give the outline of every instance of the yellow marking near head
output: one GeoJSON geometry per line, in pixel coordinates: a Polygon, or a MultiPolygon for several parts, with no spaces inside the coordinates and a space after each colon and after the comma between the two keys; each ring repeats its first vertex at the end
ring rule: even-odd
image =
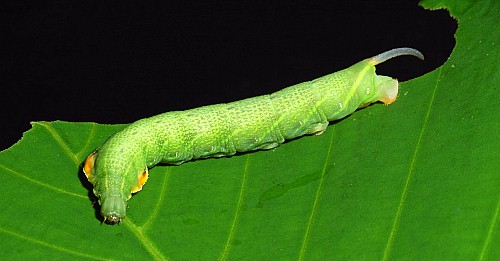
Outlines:
{"type": "Polygon", "coordinates": [[[148,178],[148,171],[147,167],[146,167],[143,172],[141,172],[138,176],[138,184],[133,188],[132,189],[131,193],[135,193],[141,190],[143,186],[146,182],[148,178]]]}
{"type": "Polygon", "coordinates": [[[96,153],[95,151],[89,155],[86,160],[83,169],[84,173],[89,181],[92,183],[93,182],[94,166],[96,153]]]}

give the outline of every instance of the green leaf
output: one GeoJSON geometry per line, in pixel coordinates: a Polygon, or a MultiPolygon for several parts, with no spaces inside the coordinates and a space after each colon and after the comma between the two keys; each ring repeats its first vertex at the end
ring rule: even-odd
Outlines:
{"type": "Polygon", "coordinates": [[[88,259],[255,260],[314,260],[339,259],[343,260],[376,259],[446,260],[463,259],[500,260],[500,189],[499,88],[500,30],[490,30],[497,25],[500,3],[492,1],[459,1],[443,4],[438,1],[423,1],[428,8],[447,8],[458,20],[457,45],[449,60],[441,67],[424,76],[402,84],[400,96],[392,106],[373,105],[331,125],[323,135],[305,137],[289,142],[274,150],[249,153],[228,158],[200,160],[177,166],[158,166],[152,169],[146,186],[130,200],[127,217],[121,225],[101,225],[97,213],[92,207],[91,186],[86,180],[80,168],[84,158],[112,134],[122,129],[125,125],[101,125],[92,123],[36,122],[19,143],[0,153],[0,173],[4,187],[0,198],[4,213],[0,215],[1,255],[11,259],[43,257],[47,259],[88,259]]]}

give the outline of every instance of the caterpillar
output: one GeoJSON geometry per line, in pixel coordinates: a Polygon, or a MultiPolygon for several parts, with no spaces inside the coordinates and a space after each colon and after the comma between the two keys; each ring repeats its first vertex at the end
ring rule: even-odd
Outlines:
{"type": "Polygon", "coordinates": [[[216,104],[182,111],[172,111],[136,121],[121,131],[111,136],[107,141],[88,156],[83,167],[86,177],[93,186],[93,191],[98,200],[105,223],[116,224],[125,218],[128,199],[135,193],[141,190],[148,178],[148,169],[159,163],[178,165],[193,159],[228,156],[241,152],[272,149],[278,146],[286,140],[309,134],[320,135],[326,128],[329,122],[346,117],[358,109],[378,101],[387,104],[394,102],[398,93],[398,80],[385,76],[380,76],[375,73],[375,66],[392,58],[403,55],[411,55],[423,60],[424,56],[417,50],[410,48],[396,48],[357,63],[343,70],[306,82],[294,85],[273,93],[229,103],[216,104]]]}

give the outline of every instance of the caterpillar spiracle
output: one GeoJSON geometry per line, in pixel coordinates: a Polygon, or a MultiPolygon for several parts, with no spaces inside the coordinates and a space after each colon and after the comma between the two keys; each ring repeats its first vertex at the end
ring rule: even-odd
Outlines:
{"type": "Polygon", "coordinates": [[[389,77],[376,75],[375,66],[389,59],[403,55],[412,55],[423,60],[424,56],[417,50],[410,48],[396,48],[357,63],[346,69],[306,82],[294,85],[273,93],[229,103],[217,104],[181,111],[168,112],[136,121],[121,131],[110,137],[107,141],[88,156],[83,167],[85,175],[93,186],[93,190],[101,207],[101,213],[106,223],[113,224],[119,223],[125,217],[127,201],[133,193],[140,191],[148,178],[148,169],[160,163],[177,165],[193,159],[212,157],[231,156],[238,152],[272,149],[278,146],[286,140],[309,134],[321,134],[326,128],[329,122],[346,117],[358,109],[378,101],[389,104],[397,99],[398,89],[398,80],[389,77]]]}

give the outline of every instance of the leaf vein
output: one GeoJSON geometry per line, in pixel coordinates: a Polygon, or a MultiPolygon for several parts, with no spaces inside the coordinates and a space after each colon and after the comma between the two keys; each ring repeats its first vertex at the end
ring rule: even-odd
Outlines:
{"type": "Polygon", "coordinates": [[[96,123],[92,123],[91,125],[92,127],[90,131],[89,135],[85,142],[85,144],[81,147],[80,151],[77,152],[76,155],[77,158],[82,158],[88,155],[82,155],[82,153],[86,153],[89,149],[91,142],[95,136],[96,134],[97,125],[96,123]]]}
{"type": "Polygon", "coordinates": [[[143,230],[135,224],[131,218],[127,217],[122,223],[136,236],[143,245],[148,252],[153,256],[154,260],[168,260],[158,249],[150,239],[145,235],[143,230]]]}
{"type": "Polygon", "coordinates": [[[306,251],[309,240],[310,235],[313,222],[317,212],[319,199],[323,188],[324,180],[325,175],[332,150],[333,141],[335,126],[333,124],[332,128],[328,150],[322,170],[321,176],[316,193],[312,208],[308,220],[301,247],[300,246],[300,251],[299,255],[298,260],[304,260],[305,251],[306,251]]]}
{"type": "Polygon", "coordinates": [[[153,211],[142,227],[143,230],[146,231],[154,220],[155,220],[161,206],[163,202],[165,193],[166,193],[166,189],[168,186],[168,182],[170,174],[169,171],[172,168],[168,167],[167,168],[164,178],[161,192],[160,193],[159,198],[153,210],[153,211]]]}
{"type": "Polygon", "coordinates": [[[15,232],[8,230],[4,228],[0,228],[0,232],[2,232],[11,236],[27,241],[55,250],[66,253],[87,258],[95,259],[100,260],[110,260],[107,258],[99,257],[97,256],[79,252],[49,243],[40,240],[15,232]]]}
{"type": "Polygon", "coordinates": [[[480,260],[484,260],[492,240],[492,236],[495,230],[495,228],[498,223],[498,221],[500,217],[500,195],[497,202],[496,210],[493,216],[487,235],[479,257],[478,259],[480,260]]]}
{"type": "Polygon", "coordinates": [[[245,192],[245,188],[246,186],[248,169],[250,164],[250,155],[247,155],[246,161],[243,173],[242,181],[240,189],[239,194],[236,211],[233,220],[225,246],[220,256],[219,260],[226,260],[228,256],[230,249],[231,246],[233,242],[237,224],[238,224],[239,216],[240,218],[242,208],[243,196],[245,192]]]}
{"type": "Polygon", "coordinates": [[[77,166],[81,163],[77,156],[76,155],[67,145],[67,144],[52,126],[46,122],[36,122],[36,123],[41,125],[46,128],[51,135],[52,135],[54,139],[61,147],[66,153],[69,157],[77,166]]]}
{"type": "Polygon", "coordinates": [[[76,197],[83,198],[87,199],[88,197],[80,195],[80,194],[73,193],[48,184],[31,178],[20,173],[1,164],[0,163],[0,168],[3,168],[5,171],[22,178],[29,181],[33,183],[50,189],[61,193],[71,195],[76,197]]]}
{"type": "Polygon", "coordinates": [[[398,230],[401,217],[404,207],[407,195],[411,180],[413,176],[416,163],[419,152],[422,145],[423,139],[430,116],[435,99],[436,93],[439,86],[441,76],[442,72],[442,67],[440,67],[439,72],[436,78],[436,82],[428,107],[428,109],[423,121],[422,128],[416,143],[415,149],[410,162],[407,175],[396,212],[394,218],[384,252],[382,260],[388,260],[398,230]]]}

